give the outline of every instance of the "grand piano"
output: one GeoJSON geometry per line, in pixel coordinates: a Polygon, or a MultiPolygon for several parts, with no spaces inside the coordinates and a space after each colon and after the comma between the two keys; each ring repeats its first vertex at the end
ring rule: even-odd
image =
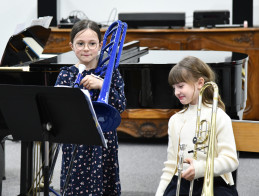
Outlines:
{"type": "MultiPolygon", "coordinates": [[[[121,73],[125,83],[125,92],[127,100],[127,109],[122,115],[122,122],[117,131],[123,135],[126,134],[135,137],[151,137],[159,138],[167,135],[167,125],[169,117],[175,112],[180,110],[182,106],[179,101],[173,94],[173,90],[169,85],[167,80],[170,69],[178,62],[185,57],[189,55],[195,56],[199,58],[210,65],[217,75],[217,82],[222,99],[226,106],[226,113],[233,119],[242,119],[247,97],[247,67],[248,57],[246,54],[223,51],[188,51],[156,50],[149,50],[145,47],[138,47],[138,42],[133,42],[135,51],[130,47],[131,43],[129,43],[128,48],[132,52],[127,52],[127,48],[125,48],[119,67],[121,73]]],[[[73,65],[78,61],[72,51],[58,55],[55,57],[40,61],[31,64],[29,68],[33,71],[52,72],[58,74],[60,67],[73,65]]]]}
{"type": "MultiPolygon", "coordinates": [[[[187,51],[159,50],[150,50],[146,47],[140,47],[138,40],[125,44],[121,58],[119,68],[125,83],[125,92],[127,100],[127,110],[121,114],[122,118],[121,125],[117,128],[120,137],[128,136],[142,138],[162,138],[167,136],[167,125],[169,117],[183,107],[174,96],[173,92],[167,81],[169,71],[175,64],[188,55],[196,56],[211,66],[216,73],[221,96],[226,106],[226,113],[233,119],[242,119],[242,115],[244,110],[247,97],[247,69],[248,55],[241,53],[223,51],[187,51]]],[[[19,60],[14,60],[17,56],[11,56],[20,51],[13,51],[13,48],[7,49],[1,61],[0,74],[0,84],[32,85],[53,86],[60,71],[60,67],[73,65],[78,62],[72,51],[58,55],[54,57],[42,60],[31,51],[29,57],[26,51],[26,44],[21,49],[23,55],[19,55],[19,60]],[[8,50],[12,53],[8,55],[8,50]]],[[[26,168],[21,170],[21,182],[20,195],[26,195],[26,191],[30,188],[30,182],[31,174],[27,175],[30,170],[31,156],[26,156],[31,153],[32,144],[27,142],[22,142],[22,158],[21,168],[26,168]]],[[[11,133],[3,118],[0,107],[0,140],[11,133]]],[[[36,36],[35,40],[43,40],[42,43],[47,38],[39,39],[39,30],[27,36],[36,36]]]]}

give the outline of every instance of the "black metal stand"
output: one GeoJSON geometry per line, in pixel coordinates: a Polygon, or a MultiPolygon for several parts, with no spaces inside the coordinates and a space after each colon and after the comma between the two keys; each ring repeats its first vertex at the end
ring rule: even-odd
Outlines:
{"type": "MultiPolygon", "coordinates": [[[[92,108],[88,103],[88,101],[83,92],[77,88],[61,88],[53,87],[31,86],[0,85],[0,110],[1,110],[6,123],[15,141],[16,140],[21,140],[23,144],[27,144],[25,152],[28,150],[29,143],[33,141],[41,141],[45,143],[44,178],[44,196],[49,196],[49,155],[49,142],[58,143],[62,143],[94,145],[98,145],[105,146],[105,141],[100,129],[97,129],[96,123],[98,124],[97,120],[93,118],[92,108]]],[[[26,180],[25,184],[21,184],[21,191],[20,195],[26,195],[32,181],[30,172],[27,172],[31,169],[30,164],[30,153],[23,155],[28,158],[22,165],[26,168],[21,168],[21,181],[26,180]]]]}
{"type": "Polygon", "coordinates": [[[2,192],[2,180],[4,176],[4,160],[5,162],[4,155],[4,145],[0,140],[0,196],[3,194],[1,194],[2,192]]]}

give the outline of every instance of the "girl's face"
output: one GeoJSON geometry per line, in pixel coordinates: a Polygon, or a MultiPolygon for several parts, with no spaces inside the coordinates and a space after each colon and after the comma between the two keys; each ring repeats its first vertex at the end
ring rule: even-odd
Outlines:
{"type": "Polygon", "coordinates": [[[73,45],[70,41],[70,45],[72,49],[75,53],[78,59],[79,59],[79,63],[82,64],[86,65],[87,68],[90,69],[96,68],[98,60],[97,58],[99,50],[101,49],[102,45],[102,43],[99,43],[99,40],[96,32],[90,29],[86,29],[79,32],[78,32],[73,41],[73,45]]]}
{"type": "Polygon", "coordinates": [[[190,83],[182,82],[179,83],[174,85],[173,86],[175,93],[175,95],[180,101],[183,105],[189,104],[194,105],[196,105],[198,102],[199,93],[201,88],[204,84],[204,79],[202,78],[198,78],[200,79],[196,82],[191,84],[190,83]]]}

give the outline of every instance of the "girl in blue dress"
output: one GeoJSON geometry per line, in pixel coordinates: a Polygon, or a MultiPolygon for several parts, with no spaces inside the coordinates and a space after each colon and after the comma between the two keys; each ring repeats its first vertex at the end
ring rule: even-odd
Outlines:
{"type": "MultiPolygon", "coordinates": [[[[73,166],[69,183],[66,191],[67,195],[90,195],[94,196],[107,195],[121,195],[121,188],[119,174],[118,151],[118,140],[116,130],[111,130],[107,132],[104,132],[104,136],[107,141],[108,148],[97,146],[78,145],[78,151],[73,166]]],[[[72,86],[78,74],[78,65],[83,63],[86,67],[82,74],[83,78],[80,84],[80,88],[84,88],[92,91],[93,93],[91,99],[93,101],[97,100],[99,94],[102,87],[103,82],[102,78],[96,77],[92,75],[94,72],[98,62],[98,53],[101,49],[102,43],[100,30],[98,26],[95,22],[87,20],[83,20],[76,23],[73,27],[71,33],[70,47],[71,47],[80,62],[70,67],[62,67],[55,85],[63,85],[72,86]]],[[[116,108],[120,113],[123,112],[126,106],[126,99],[124,93],[124,82],[118,69],[115,69],[113,73],[110,90],[109,100],[109,104],[116,108]]],[[[73,148],[73,144],[63,144],[62,149],[62,158],[61,179],[60,183],[61,187],[61,193],[63,193],[63,189],[72,154],[73,148]]]]}

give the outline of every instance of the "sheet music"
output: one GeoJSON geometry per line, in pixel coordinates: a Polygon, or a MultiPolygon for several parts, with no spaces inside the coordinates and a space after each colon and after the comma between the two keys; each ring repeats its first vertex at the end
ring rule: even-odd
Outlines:
{"type": "Polygon", "coordinates": [[[17,25],[14,31],[13,35],[15,35],[19,33],[25,29],[26,27],[26,22],[18,24],[17,25]]]}
{"type": "Polygon", "coordinates": [[[49,28],[51,21],[53,17],[54,16],[43,16],[45,17],[40,17],[37,19],[35,19],[31,21],[31,25],[30,26],[38,25],[42,26],[46,28],[49,28]]]}
{"type": "Polygon", "coordinates": [[[95,122],[97,129],[101,137],[102,142],[105,148],[107,148],[107,143],[103,134],[102,128],[101,127],[97,119],[97,117],[94,109],[93,106],[90,95],[89,91],[86,89],[81,89],[81,90],[84,94],[88,103],[89,107],[90,110],[93,116],[93,118],[95,122]]]}

